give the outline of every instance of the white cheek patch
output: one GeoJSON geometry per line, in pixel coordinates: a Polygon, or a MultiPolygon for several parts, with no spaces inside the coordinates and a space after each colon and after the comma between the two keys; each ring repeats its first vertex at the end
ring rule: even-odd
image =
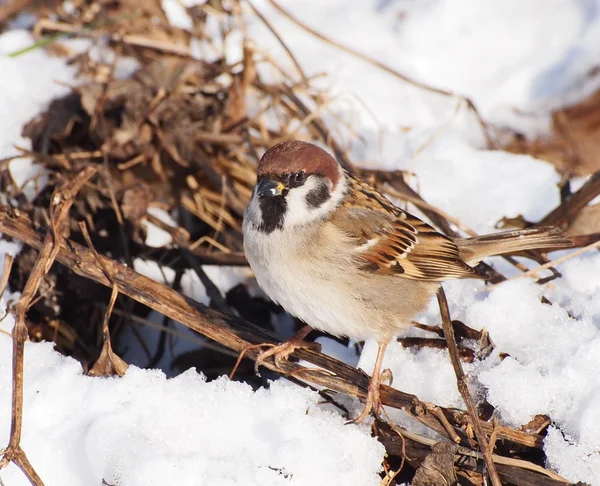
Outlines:
{"type": "Polygon", "coordinates": [[[314,177],[309,177],[304,185],[300,187],[290,189],[286,197],[287,205],[287,210],[285,215],[284,226],[293,226],[305,223],[315,218],[311,211],[306,202],[306,198],[309,192],[315,189],[319,183],[314,177]]]}
{"type": "MultiPolygon", "coordinates": [[[[287,203],[287,210],[285,215],[284,226],[287,227],[306,224],[326,216],[337,206],[344,196],[346,189],[346,181],[340,166],[340,180],[329,199],[317,207],[310,206],[307,202],[307,197],[310,192],[318,189],[319,185],[325,183],[317,177],[309,177],[303,186],[291,189],[286,197],[287,203]]],[[[328,191],[332,190],[329,186],[328,191]]]]}

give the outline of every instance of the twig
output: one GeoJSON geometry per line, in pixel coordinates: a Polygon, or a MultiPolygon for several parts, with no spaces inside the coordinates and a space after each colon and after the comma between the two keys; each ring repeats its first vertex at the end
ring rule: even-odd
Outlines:
{"type": "Polygon", "coordinates": [[[183,57],[191,57],[191,51],[189,47],[185,45],[171,43],[147,38],[143,36],[131,34],[127,35],[113,34],[110,38],[115,42],[122,42],[133,46],[151,49],[166,53],[183,57]]]}
{"type": "Polygon", "coordinates": [[[122,359],[113,352],[110,335],[109,324],[110,319],[119,291],[118,285],[113,281],[108,271],[100,258],[100,256],[92,242],[85,222],[79,222],[79,226],[83,236],[89,248],[92,252],[98,264],[102,269],[105,276],[112,282],[112,291],[109,303],[105,310],[102,329],[103,337],[103,346],[99,358],[88,373],[93,376],[110,376],[116,374],[123,377],[128,367],[128,366],[122,359]]]}
{"type": "Polygon", "coordinates": [[[0,278],[0,299],[2,298],[7,287],[8,281],[14,260],[13,254],[5,254],[4,265],[2,274],[0,278]]]}
{"type": "MultiPolygon", "coordinates": [[[[542,271],[555,266],[563,262],[580,255],[592,249],[600,247],[600,240],[598,240],[586,246],[547,263],[539,266],[521,274],[519,274],[507,280],[510,281],[532,276],[537,274],[542,271]]],[[[480,291],[488,291],[500,285],[505,282],[503,282],[496,284],[487,286],[480,291]]]]}
{"type": "MultiPolygon", "coordinates": [[[[526,476],[526,481],[522,483],[514,482],[514,484],[525,484],[529,486],[535,485],[562,486],[572,483],[554,472],[526,460],[510,458],[494,454],[492,456],[494,462],[498,465],[499,475],[505,477],[512,485],[516,475],[514,471],[519,471],[520,475],[526,476]],[[524,474],[527,470],[539,474],[533,475],[524,474]]],[[[405,457],[406,442],[411,441],[432,448],[438,440],[420,436],[414,433],[394,425],[389,425],[400,437],[380,437],[380,441],[386,446],[389,454],[405,457]]],[[[457,454],[477,460],[481,460],[483,458],[480,452],[474,451],[463,447],[459,447],[457,454]]]]}
{"type": "Polygon", "coordinates": [[[298,19],[287,10],[282,7],[274,0],[267,0],[273,7],[296,25],[322,41],[329,44],[374,66],[388,73],[405,82],[427,91],[449,97],[462,99],[474,113],[481,128],[489,148],[494,148],[494,144],[490,135],[486,124],[474,104],[472,100],[467,97],[454,93],[450,91],[428,85],[403,74],[383,63],[326,36],[320,33],[298,19]]]}
{"type": "Polygon", "coordinates": [[[583,186],[542,219],[538,224],[541,226],[558,226],[563,228],[568,227],[573,223],[577,214],[600,193],[600,171],[597,171],[587,180],[583,186]]]}
{"type": "Polygon", "coordinates": [[[304,71],[296,58],[292,52],[283,40],[279,34],[273,26],[262,14],[254,5],[250,0],[246,0],[246,1],[252,10],[259,18],[271,32],[279,42],[288,55],[290,59],[296,68],[301,77],[303,82],[307,84],[308,79],[304,71]]]}
{"type": "Polygon", "coordinates": [[[76,194],[87,181],[96,173],[96,169],[90,166],[86,168],[60,188],[55,190],[51,199],[50,213],[52,226],[40,248],[40,252],[24,288],[21,298],[15,307],[16,320],[13,329],[13,366],[12,399],[11,430],[9,443],[0,462],[0,469],[13,462],[20,468],[32,484],[38,486],[44,484],[29,462],[20,445],[22,429],[23,407],[24,353],[25,342],[28,334],[25,318],[28,309],[35,296],[41,281],[50,269],[58,253],[68,228],[68,213],[76,194]]]}
{"type": "Polygon", "coordinates": [[[438,406],[432,405],[429,409],[445,428],[453,442],[457,444],[461,444],[461,439],[451,425],[447,419],[443,412],[438,406]]]}
{"type": "Polygon", "coordinates": [[[461,365],[453,327],[451,321],[447,300],[443,289],[440,285],[437,295],[444,330],[448,347],[450,357],[456,376],[458,389],[466,405],[475,433],[481,451],[493,486],[501,486],[501,482],[499,478],[486,435],[485,435],[481,426],[476,407],[471,396],[465,375],[461,365]]]}

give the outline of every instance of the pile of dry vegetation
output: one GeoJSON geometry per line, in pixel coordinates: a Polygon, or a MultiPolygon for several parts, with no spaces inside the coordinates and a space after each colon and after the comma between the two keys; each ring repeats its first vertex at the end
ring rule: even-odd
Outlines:
{"type": "MultiPolygon", "coordinates": [[[[326,145],[348,170],[359,172],[387,194],[417,204],[436,227],[455,235],[456,220],[428,205],[405,182],[401,172],[361,171],[350,162],[346,151],[320,118],[328,100],[301,71],[288,73],[241,34],[242,62],[228,65],[224,52],[209,61],[192,57],[189,47],[192,37],[214,50],[224,45],[228,36],[245,32],[240,3],[211,1],[192,9],[193,33],[170,26],[158,1],[77,1],[68,12],[41,2],[29,6],[39,17],[34,30],[44,48],[78,67],[82,80],[69,96],[53,101],[48,111],[22,128],[33,144],[33,152],[22,150],[21,157],[31,157],[45,168],[51,182],[29,203],[6,169],[8,160],[0,161],[2,191],[13,204],[0,208],[0,233],[26,243],[11,268],[9,284],[13,291],[23,291],[23,299],[16,305],[14,427],[10,446],[3,459],[18,462],[35,484],[38,479],[19,446],[22,394],[22,339],[52,340],[60,352],[77,358],[91,374],[123,373],[127,365],[112,352],[121,350],[123,330],[131,328],[152,367],[162,358],[175,320],[218,344],[178,358],[172,364],[178,371],[194,366],[212,378],[231,369],[237,354],[251,344],[278,341],[269,324],[269,313],[281,311],[268,302],[251,297],[242,285],[223,296],[202,269],[203,264],[246,265],[242,250],[241,219],[255,181],[255,165],[265,149],[280,141],[297,137],[326,145]],[[139,257],[177,270],[172,290],[139,275],[130,269],[139,257]],[[187,268],[197,272],[211,300],[210,309],[178,294],[181,276],[187,268]],[[137,328],[153,309],[165,316],[157,349],[149,349],[137,328]],[[115,53],[110,62],[101,62],[87,50],[74,52],[60,40],[73,37],[85,38],[115,53]],[[145,245],[145,222],[153,223],[172,235],[172,244],[162,249],[145,245]],[[118,79],[114,72],[122,57],[132,57],[140,64],[133,74],[118,79]],[[261,79],[258,63],[265,63],[280,71],[282,81],[275,83],[261,79]],[[177,226],[170,226],[147,212],[156,206],[178,216],[177,226]],[[210,17],[221,27],[215,36],[205,28],[210,17]]],[[[450,441],[438,444],[378,419],[372,429],[389,451],[381,483],[446,484],[482,484],[488,473],[495,484],[560,485],[569,483],[543,467],[542,437],[551,420],[540,416],[521,430],[506,428],[490,420],[494,409],[485,402],[467,411],[445,409],[385,386],[383,403],[403,410],[450,441]]],[[[565,179],[562,204],[539,223],[567,227],[580,225],[577,233],[596,233],[597,208],[585,206],[600,192],[600,172],[575,193],[569,192],[569,176],[589,174],[600,168],[595,138],[598,94],[579,107],[556,115],[556,139],[548,142],[526,142],[515,135],[510,143],[511,150],[546,155],[550,151],[565,179]]],[[[335,392],[365,397],[368,378],[363,373],[318,352],[300,350],[296,355],[331,372],[313,372],[293,362],[265,365],[304,386],[324,385],[323,398],[335,403],[335,392]]],[[[461,384],[460,360],[472,360],[494,349],[488,337],[454,320],[455,337],[447,336],[461,384]],[[479,342],[475,350],[465,342],[479,342]]],[[[434,329],[441,339],[403,339],[405,346],[448,346],[441,326],[434,329]]],[[[245,361],[235,377],[259,385],[250,361],[245,361]]],[[[30,2],[13,2],[0,11],[0,23],[30,2]]],[[[588,245],[598,239],[593,235],[576,238],[578,246],[588,245]]],[[[530,253],[539,263],[547,263],[543,255],[530,253]]],[[[505,277],[492,271],[494,282],[505,277]]],[[[246,357],[256,357],[256,350],[249,350],[246,357]]]]}

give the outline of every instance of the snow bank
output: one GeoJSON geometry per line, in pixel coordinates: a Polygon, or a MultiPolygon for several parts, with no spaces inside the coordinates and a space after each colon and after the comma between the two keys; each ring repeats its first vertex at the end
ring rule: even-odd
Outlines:
{"type": "MultiPolygon", "coordinates": [[[[223,378],[207,383],[203,376],[192,370],[169,380],[159,370],[143,370],[132,367],[123,378],[93,378],[83,375],[79,363],[54,352],[50,343],[26,345],[24,425],[21,443],[46,485],[76,486],[106,483],[127,486],[158,484],[196,485],[200,484],[245,485],[378,485],[384,447],[369,435],[368,427],[347,426],[339,415],[322,410],[317,404],[319,396],[315,393],[281,381],[254,392],[250,386],[223,378]]],[[[0,442],[6,444],[10,428],[11,342],[9,336],[0,333],[0,442]]],[[[21,472],[13,465],[0,473],[4,483],[16,486],[29,484],[21,472]]]]}

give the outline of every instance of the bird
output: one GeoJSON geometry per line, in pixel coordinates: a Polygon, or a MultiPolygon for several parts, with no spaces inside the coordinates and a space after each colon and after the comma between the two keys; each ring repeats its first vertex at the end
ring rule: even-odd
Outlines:
{"type": "Polygon", "coordinates": [[[256,366],[272,355],[278,364],[295,350],[308,344],[304,339],[313,328],[334,336],[357,340],[374,339],[379,346],[363,410],[352,422],[359,423],[372,412],[377,415],[380,408],[379,387],[382,381],[381,367],[386,348],[393,338],[409,329],[415,316],[425,308],[444,280],[487,277],[473,266],[485,257],[541,248],[568,248],[574,244],[556,228],[536,228],[508,231],[468,238],[451,238],[420,219],[395,205],[367,182],[343,169],[334,157],[320,147],[304,141],[288,140],[273,146],[264,153],[257,166],[257,181],[243,219],[243,244],[246,257],[259,285],[269,298],[307,325],[294,338],[261,353],[256,361],[256,366]]]}

